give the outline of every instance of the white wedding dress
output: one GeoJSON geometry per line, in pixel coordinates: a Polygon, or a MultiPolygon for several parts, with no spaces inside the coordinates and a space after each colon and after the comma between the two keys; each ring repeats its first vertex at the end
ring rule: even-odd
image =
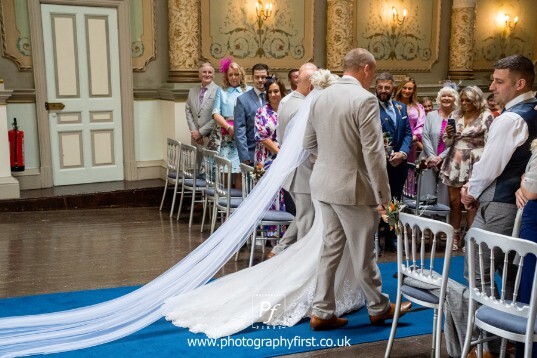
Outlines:
{"type": "MultiPolygon", "coordinates": [[[[37,315],[0,318],[0,357],[11,357],[69,351],[103,344],[129,335],[160,319],[164,312],[178,324],[190,327],[194,331],[202,331],[211,336],[220,336],[240,331],[254,321],[266,321],[268,317],[252,314],[251,298],[253,294],[275,296],[273,303],[284,303],[284,308],[267,323],[272,324],[292,325],[308,314],[313,296],[315,282],[317,261],[322,241],[322,225],[319,213],[308,235],[281,254],[264,263],[210,283],[204,286],[246,241],[257,223],[273,202],[288,174],[307,157],[300,140],[285,142],[271,167],[241,205],[218,230],[186,257],[157,278],[127,295],[102,303],[77,309],[37,315]]],[[[337,277],[338,314],[361,307],[363,298],[352,272],[352,265],[346,252],[340,266],[337,277]]],[[[291,138],[302,138],[309,113],[309,106],[320,90],[316,89],[310,93],[286,130],[291,138]]],[[[328,71],[322,70],[316,73],[314,85],[324,88],[334,80],[328,71]]]]}
{"type": "MultiPolygon", "coordinates": [[[[257,322],[278,326],[293,326],[303,318],[310,316],[315,289],[320,250],[322,245],[322,221],[319,208],[315,204],[316,216],[313,226],[307,235],[284,251],[270,259],[250,268],[225,276],[195,290],[167,300],[163,308],[163,312],[168,320],[172,320],[175,325],[188,328],[195,333],[204,332],[210,339],[235,334],[257,322]],[[269,308],[278,307],[274,312],[269,308]]],[[[365,301],[363,293],[357,285],[347,245],[337,271],[335,283],[336,299],[336,316],[361,308],[365,301]]]]}

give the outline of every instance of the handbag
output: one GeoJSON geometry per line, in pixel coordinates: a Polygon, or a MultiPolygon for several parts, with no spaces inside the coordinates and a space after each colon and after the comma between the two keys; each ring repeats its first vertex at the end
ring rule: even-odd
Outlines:
{"type": "MultiPolygon", "coordinates": [[[[228,129],[222,127],[221,129],[221,133],[223,136],[227,135],[231,135],[230,134],[227,130],[228,129]]],[[[229,125],[233,127],[234,125],[234,120],[232,119],[228,119],[227,118],[226,123],[229,125]]]]}

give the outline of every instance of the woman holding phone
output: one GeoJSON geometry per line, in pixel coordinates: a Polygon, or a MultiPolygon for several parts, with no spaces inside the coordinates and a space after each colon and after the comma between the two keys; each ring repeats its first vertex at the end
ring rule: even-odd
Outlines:
{"type": "MultiPolygon", "coordinates": [[[[444,184],[448,187],[450,214],[450,223],[455,230],[452,250],[457,251],[461,245],[461,232],[460,228],[462,219],[461,188],[470,178],[474,164],[479,160],[483,152],[487,137],[489,128],[494,118],[488,107],[482,91],[476,86],[469,86],[460,91],[459,109],[453,112],[448,120],[448,124],[443,137],[445,143],[449,150],[441,166],[440,175],[444,184]]],[[[475,210],[468,210],[466,218],[467,227],[470,227],[475,216],[475,210]]]]}

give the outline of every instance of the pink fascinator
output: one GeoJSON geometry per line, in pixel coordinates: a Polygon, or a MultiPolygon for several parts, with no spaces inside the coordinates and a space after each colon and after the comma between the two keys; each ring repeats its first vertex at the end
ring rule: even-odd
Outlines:
{"type": "Polygon", "coordinates": [[[229,67],[233,60],[234,59],[230,56],[226,57],[224,57],[221,61],[220,59],[219,67],[219,71],[222,73],[226,73],[229,67]]]}

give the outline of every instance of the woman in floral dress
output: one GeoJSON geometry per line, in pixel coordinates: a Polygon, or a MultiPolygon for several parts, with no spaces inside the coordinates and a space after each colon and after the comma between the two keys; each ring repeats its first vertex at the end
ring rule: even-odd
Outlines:
{"type": "MultiPolygon", "coordinates": [[[[474,163],[478,162],[483,152],[489,128],[494,118],[488,107],[482,91],[476,86],[467,86],[460,93],[460,109],[452,113],[451,118],[455,119],[455,130],[446,131],[444,138],[446,145],[450,148],[441,168],[441,176],[444,184],[448,186],[449,201],[451,210],[450,217],[450,224],[455,228],[455,235],[452,250],[458,250],[460,245],[460,229],[462,217],[462,209],[460,189],[470,179],[474,163]]],[[[466,219],[467,227],[471,227],[476,212],[468,209],[466,219]]]]}
{"type": "MultiPolygon", "coordinates": [[[[265,87],[265,91],[267,98],[267,103],[257,110],[255,118],[255,139],[256,143],[255,152],[255,167],[261,167],[267,172],[279,151],[279,144],[277,140],[276,130],[278,126],[278,115],[277,113],[281,99],[286,95],[285,85],[278,79],[273,77],[266,80],[265,87]]],[[[286,211],[282,192],[280,195],[276,202],[270,209],[286,211]]],[[[276,236],[277,232],[277,227],[269,229],[266,236],[276,236]]]]}

